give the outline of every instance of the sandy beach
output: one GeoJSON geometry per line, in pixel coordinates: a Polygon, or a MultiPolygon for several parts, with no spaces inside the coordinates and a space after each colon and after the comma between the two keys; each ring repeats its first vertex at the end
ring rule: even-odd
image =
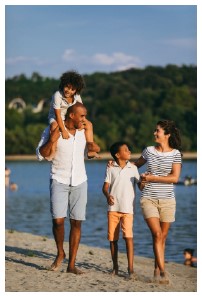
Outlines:
{"type": "MultiPolygon", "coordinates": [[[[125,253],[120,253],[119,258],[120,275],[116,276],[110,275],[112,264],[109,249],[104,249],[87,246],[81,244],[78,251],[77,260],[77,266],[85,272],[83,275],[77,275],[66,273],[67,261],[63,262],[60,270],[54,272],[48,270],[55,257],[56,249],[54,240],[45,237],[14,231],[5,230],[5,254],[6,258],[5,267],[5,292],[197,292],[197,269],[182,264],[172,263],[166,263],[166,267],[170,280],[170,284],[158,284],[153,282],[153,259],[134,256],[134,265],[136,277],[130,280],[127,275],[127,262],[125,253]]],[[[68,253],[68,242],[65,242],[65,249],[67,255],[68,253]]]]}

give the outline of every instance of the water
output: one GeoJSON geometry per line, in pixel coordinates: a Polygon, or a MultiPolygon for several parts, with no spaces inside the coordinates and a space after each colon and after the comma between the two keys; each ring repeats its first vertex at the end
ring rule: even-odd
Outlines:
{"type": "MultiPolygon", "coordinates": [[[[48,162],[26,161],[23,162],[19,161],[10,161],[5,164],[11,169],[11,176],[10,181],[18,184],[18,191],[12,192],[7,190],[5,202],[6,220],[5,218],[6,229],[9,229],[52,237],[52,229],[51,218],[49,210],[49,190],[48,186],[49,172],[49,168],[50,164],[48,162]]],[[[175,187],[177,202],[176,220],[172,225],[167,239],[166,250],[166,260],[174,262],[183,263],[183,248],[194,248],[197,252],[197,186],[187,186],[177,185],[175,187]]],[[[88,178],[88,194],[87,219],[83,224],[82,236],[81,243],[91,246],[109,248],[109,243],[107,240],[107,206],[106,199],[102,192],[102,187],[106,165],[106,161],[87,161],[86,166],[88,178]]],[[[140,210],[139,203],[140,193],[138,189],[135,206],[134,233],[135,255],[147,257],[153,257],[151,234],[147,227],[140,210]]],[[[181,177],[189,175],[196,179],[196,161],[184,161],[181,177]]],[[[119,250],[125,252],[125,242],[120,235],[119,246],[119,250]]],[[[67,220],[65,239],[68,240],[69,224],[67,220]]],[[[145,170],[141,168],[140,172],[145,170]]]]}

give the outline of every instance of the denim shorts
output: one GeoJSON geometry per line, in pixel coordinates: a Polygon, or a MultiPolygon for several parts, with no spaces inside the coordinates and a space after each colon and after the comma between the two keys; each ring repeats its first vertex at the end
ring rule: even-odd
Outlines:
{"type": "Polygon", "coordinates": [[[81,221],[87,219],[85,218],[86,214],[87,194],[87,181],[86,181],[81,184],[77,186],[72,186],[65,184],[60,183],[55,180],[56,179],[51,179],[50,182],[50,209],[52,216],[53,219],[59,218],[63,218],[67,217],[67,213],[69,210],[69,217],[70,219],[79,220],[81,221]]]}

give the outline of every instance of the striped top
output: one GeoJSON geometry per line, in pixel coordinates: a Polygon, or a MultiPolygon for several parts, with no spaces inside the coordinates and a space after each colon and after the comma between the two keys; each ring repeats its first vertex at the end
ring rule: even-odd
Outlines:
{"type": "MultiPolygon", "coordinates": [[[[182,163],[182,161],[181,154],[179,150],[175,149],[169,152],[160,152],[153,146],[149,146],[142,152],[142,156],[147,162],[147,172],[153,174],[151,175],[165,176],[169,175],[171,172],[173,163],[182,163]]],[[[141,198],[151,198],[160,199],[171,198],[175,198],[174,190],[174,186],[173,183],[166,183],[148,182],[142,191],[141,198]]]]}

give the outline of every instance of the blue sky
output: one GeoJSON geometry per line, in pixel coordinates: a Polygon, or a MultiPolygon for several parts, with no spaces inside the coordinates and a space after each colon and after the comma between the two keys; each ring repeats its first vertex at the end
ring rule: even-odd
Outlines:
{"type": "Polygon", "coordinates": [[[59,78],[62,73],[70,69],[75,69],[83,74],[97,72],[110,72],[134,67],[143,68],[148,65],[163,66],[170,64],[183,65],[197,64],[197,5],[192,5],[76,5],[28,5],[5,5],[5,58],[6,78],[21,74],[30,77],[33,72],[37,72],[43,76],[59,78]]]}

